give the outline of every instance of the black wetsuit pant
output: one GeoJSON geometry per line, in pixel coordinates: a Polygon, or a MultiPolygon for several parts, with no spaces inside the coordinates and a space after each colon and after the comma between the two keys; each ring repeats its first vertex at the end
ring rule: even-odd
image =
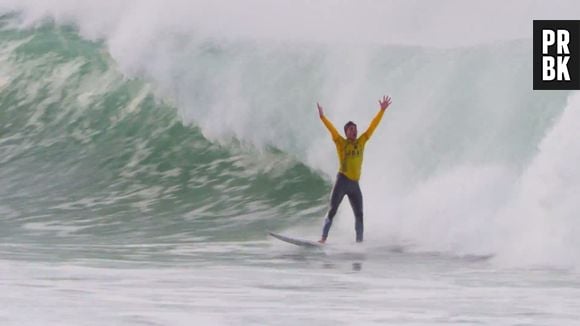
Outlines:
{"type": "Polygon", "coordinates": [[[358,181],[351,180],[339,172],[331,195],[330,208],[324,223],[322,235],[322,239],[326,239],[334,218],[337,212],[337,210],[345,195],[348,196],[349,201],[353,210],[355,216],[355,220],[356,242],[363,242],[363,202],[362,193],[358,181]]]}

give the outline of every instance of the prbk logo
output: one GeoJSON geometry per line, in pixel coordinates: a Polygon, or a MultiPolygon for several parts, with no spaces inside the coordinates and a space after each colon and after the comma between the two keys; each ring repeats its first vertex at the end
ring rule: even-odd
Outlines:
{"type": "Polygon", "coordinates": [[[580,90],[580,20],[534,20],[533,25],[533,90],[580,90]]]}

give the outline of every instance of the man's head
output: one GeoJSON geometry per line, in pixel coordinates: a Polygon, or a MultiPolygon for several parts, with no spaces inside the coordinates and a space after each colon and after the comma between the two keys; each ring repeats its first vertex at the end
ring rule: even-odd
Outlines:
{"type": "Polygon", "coordinates": [[[347,139],[352,140],[356,140],[357,136],[357,127],[355,123],[351,121],[348,121],[344,126],[344,131],[347,138],[347,139]]]}

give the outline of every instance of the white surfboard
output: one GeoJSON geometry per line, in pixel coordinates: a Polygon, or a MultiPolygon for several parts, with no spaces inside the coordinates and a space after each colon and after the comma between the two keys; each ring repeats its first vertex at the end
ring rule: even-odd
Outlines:
{"type": "Polygon", "coordinates": [[[314,248],[321,247],[324,245],[322,244],[317,242],[293,238],[278,234],[277,233],[269,232],[269,235],[275,238],[288,243],[299,246],[309,248],[314,248]]]}

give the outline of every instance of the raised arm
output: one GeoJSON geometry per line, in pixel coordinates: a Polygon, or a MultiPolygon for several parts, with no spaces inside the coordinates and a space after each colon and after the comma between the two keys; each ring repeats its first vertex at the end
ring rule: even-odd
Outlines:
{"type": "Polygon", "coordinates": [[[380,122],[384,114],[384,113],[390,105],[391,103],[391,98],[388,96],[383,96],[382,100],[379,100],[380,108],[379,112],[376,115],[372,120],[369,126],[362,136],[367,138],[367,140],[370,139],[376,128],[380,122]]]}
{"type": "Polygon", "coordinates": [[[318,104],[317,102],[317,106],[320,118],[326,127],[329,131],[331,135],[333,140],[335,140],[341,137],[337,130],[336,129],[333,125],[326,117],[324,114],[323,107],[318,104]]]}

